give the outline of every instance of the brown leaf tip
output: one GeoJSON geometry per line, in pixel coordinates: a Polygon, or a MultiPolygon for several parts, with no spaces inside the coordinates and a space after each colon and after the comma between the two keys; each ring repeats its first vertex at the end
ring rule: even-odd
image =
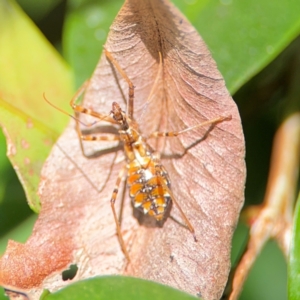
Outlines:
{"type": "Polygon", "coordinates": [[[0,260],[0,285],[7,288],[17,287],[18,290],[22,289],[26,290],[40,286],[44,280],[48,276],[56,272],[61,272],[65,269],[67,269],[71,262],[72,256],[71,245],[70,240],[64,239],[61,237],[55,237],[49,242],[45,243],[30,238],[27,243],[23,244],[10,240],[7,247],[6,251],[0,260]]]}

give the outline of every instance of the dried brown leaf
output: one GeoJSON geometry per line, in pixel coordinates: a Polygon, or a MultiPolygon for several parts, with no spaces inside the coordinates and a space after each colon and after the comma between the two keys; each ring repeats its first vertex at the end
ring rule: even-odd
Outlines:
{"type": "MultiPolygon", "coordinates": [[[[198,242],[195,242],[189,231],[180,223],[184,223],[175,205],[172,209],[171,215],[161,227],[153,220],[142,217],[133,210],[126,189],[124,201],[118,200],[118,211],[122,208],[122,231],[132,261],[126,270],[126,260],[121,250],[116,234],[116,228],[110,206],[110,200],[120,168],[124,163],[122,150],[116,143],[96,142],[85,144],[88,153],[94,153],[89,159],[82,155],[73,122],[61,137],[44,166],[40,191],[42,202],[42,210],[31,237],[25,245],[12,243],[0,261],[0,283],[14,289],[25,290],[34,299],[44,287],[52,291],[64,285],[60,273],[71,264],[77,264],[79,270],[74,280],[90,277],[99,274],[127,274],[154,280],[179,288],[195,295],[200,293],[205,299],[218,299],[222,294],[230,268],[230,258],[231,240],[243,201],[245,174],[243,133],[237,108],[225,87],[224,81],[202,39],[182,14],[167,1],[151,0],[127,0],[113,23],[105,46],[125,71],[135,86],[134,116],[139,124],[141,132],[146,136],[154,131],[170,131],[182,129],[216,117],[232,115],[232,120],[224,122],[212,128],[202,128],[185,133],[175,138],[152,139],[149,143],[163,155],[162,161],[170,175],[173,193],[195,229],[198,242]],[[17,272],[12,257],[18,256],[19,269],[31,266],[30,278],[31,284],[23,285],[22,272],[17,272]],[[10,277],[3,271],[9,268],[14,272],[10,277]],[[160,72],[159,51],[163,57],[162,68],[160,72]],[[44,257],[49,258],[43,268],[44,257]],[[34,264],[29,261],[34,255],[34,264]]],[[[85,94],[84,105],[109,115],[112,102],[118,102],[125,111],[128,86],[103,54],[85,94]]],[[[118,199],[122,198],[122,187],[118,199]]],[[[89,116],[84,122],[91,122],[89,116]]],[[[109,129],[114,130],[111,125],[107,124],[109,129]]]]}

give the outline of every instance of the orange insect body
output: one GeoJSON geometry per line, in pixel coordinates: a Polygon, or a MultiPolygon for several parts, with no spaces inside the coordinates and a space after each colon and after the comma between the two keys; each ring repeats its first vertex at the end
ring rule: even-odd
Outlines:
{"type": "Polygon", "coordinates": [[[171,200],[171,197],[168,191],[170,186],[170,181],[167,172],[153,153],[153,151],[143,138],[134,127],[137,127],[134,121],[130,120],[122,110],[118,104],[114,102],[112,111],[111,111],[113,119],[119,123],[121,127],[119,131],[120,137],[124,144],[124,150],[127,160],[127,181],[129,188],[129,194],[134,206],[144,213],[154,217],[158,220],[162,220],[171,200]]]}

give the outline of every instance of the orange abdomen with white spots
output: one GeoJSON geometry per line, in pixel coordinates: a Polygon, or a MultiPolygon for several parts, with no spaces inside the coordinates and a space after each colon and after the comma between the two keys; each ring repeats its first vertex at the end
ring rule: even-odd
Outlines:
{"type": "Polygon", "coordinates": [[[129,188],[129,193],[134,206],[140,210],[145,214],[148,214],[156,218],[156,220],[162,220],[169,204],[171,200],[169,192],[168,193],[170,184],[167,171],[164,168],[164,167],[151,159],[150,159],[146,166],[143,166],[136,160],[131,161],[127,166],[128,170],[128,174],[127,181],[129,188]]]}

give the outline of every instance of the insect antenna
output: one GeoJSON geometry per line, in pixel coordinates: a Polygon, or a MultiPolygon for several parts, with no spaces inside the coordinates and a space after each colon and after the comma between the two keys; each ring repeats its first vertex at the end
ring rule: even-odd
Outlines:
{"type": "Polygon", "coordinates": [[[45,93],[43,93],[43,97],[46,102],[51,106],[62,113],[72,118],[77,122],[78,122],[82,125],[86,127],[91,127],[100,121],[95,121],[91,123],[85,123],[80,120],[71,114],[58,107],[52,103],[46,98],[45,93]]]}

